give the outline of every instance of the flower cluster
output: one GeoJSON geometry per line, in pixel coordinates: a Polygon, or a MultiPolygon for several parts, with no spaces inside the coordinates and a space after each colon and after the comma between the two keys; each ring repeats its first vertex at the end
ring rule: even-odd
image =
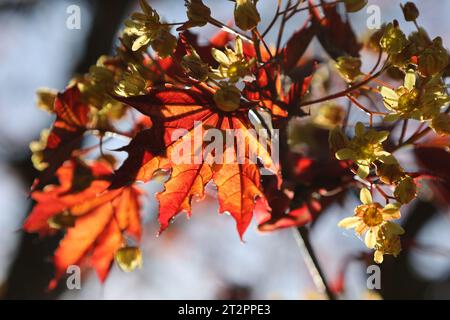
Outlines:
{"type": "Polygon", "coordinates": [[[396,256],[400,253],[401,249],[399,236],[405,232],[402,227],[391,220],[396,220],[400,218],[399,204],[394,203],[383,206],[377,202],[373,202],[371,193],[368,189],[364,188],[360,192],[360,199],[363,204],[356,207],[354,216],[345,218],[338,223],[340,227],[348,229],[353,228],[358,235],[365,235],[365,243],[368,248],[375,250],[374,260],[378,263],[382,263],[384,254],[390,254],[396,256]]]}

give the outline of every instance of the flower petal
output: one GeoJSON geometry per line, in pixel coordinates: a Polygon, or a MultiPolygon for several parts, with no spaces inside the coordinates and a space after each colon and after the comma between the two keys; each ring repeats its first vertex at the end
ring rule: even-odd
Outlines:
{"type": "Polygon", "coordinates": [[[353,159],[355,156],[355,154],[353,150],[348,148],[345,148],[338,150],[335,155],[338,160],[346,160],[353,159]]]}
{"type": "Polygon", "coordinates": [[[361,218],[352,216],[353,217],[348,217],[341,220],[338,224],[339,227],[347,229],[355,228],[360,222],[361,220],[361,218]]]}
{"type": "Polygon", "coordinates": [[[368,232],[366,233],[365,238],[365,244],[368,248],[372,248],[371,249],[375,247],[377,238],[377,231],[376,233],[377,228],[370,228],[368,232]]]}
{"type": "Polygon", "coordinates": [[[211,53],[213,57],[219,64],[228,66],[230,63],[230,61],[226,54],[220,50],[216,49],[217,48],[212,48],[211,51],[211,53]]]}
{"type": "Polygon", "coordinates": [[[367,165],[359,165],[357,173],[360,178],[364,179],[368,176],[370,171],[370,167],[367,165]]]}
{"type": "Polygon", "coordinates": [[[370,191],[366,188],[362,188],[360,192],[360,199],[363,204],[371,204],[373,201],[370,191]]]}
{"type": "Polygon", "coordinates": [[[380,93],[383,97],[383,101],[386,108],[390,110],[396,109],[398,106],[399,95],[392,89],[383,86],[379,88],[380,92],[380,93]]]}
{"type": "Polygon", "coordinates": [[[405,76],[404,81],[404,87],[406,88],[410,91],[414,88],[416,80],[416,77],[414,71],[410,70],[409,69],[405,76]]]}

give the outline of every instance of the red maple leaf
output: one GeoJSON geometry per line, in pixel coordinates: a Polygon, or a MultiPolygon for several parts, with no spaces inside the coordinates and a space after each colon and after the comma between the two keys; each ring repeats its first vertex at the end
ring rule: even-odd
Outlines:
{"type": "MultiPolygon", "coordinates": [[[[200,162],[191,161],[187,164],[176,164],[172,159],[173,152],[184,141],[195,141],[196,129],[215,128],[223,132],[239,128],[245,137],[245,157],[248,158],[250,152],[259,155],[262,164],[273,169],[273,164],[269,153],[248,130],[253,128],[249,116],[249,105],[242,101],[241,107],[232,112],[225,112],[218,108],[213,99],[214,92],[203,87],[179,88],[167,85],[165,88],[153,89],[146,95],[127,98],[117,98],[122,102],[135,108],[142,113],[152,118],[153,127],[140,133],[124,150],[129,153],[129,157],[117,172],[112,186],[118,187],[135,180],[148,181],[157,170],[171,168],[171,177],[165,184],[165,190],[157,196],[160,202],[159,217],[161,231],[168,227],[169,223],[180,211],[184,211],[190,216],[192,196],[203,198],[205,185],[212,180],[217,185],[220,212],[229,212],[236,220],[238,232],[241,237],[251,222],[255,201],[263,196],[261,189],[259,168],[257,164],[247,161],[239,164],[235,137],[233,137],[233,144],[224,151],[225,156],[229,151],[233,156],[233,160],[221,165],[208,163],[205,156],[200,162]],[[180,129],[186,130],[184,137],[174,141],[170,140],[173,132],[180,129]],[[139,168],[133,171],[128,168],[139,168]]],[[[187,157],[192,160],[194,156],[194,151],[187,157]]],[[[202,155],[206,145],[202,142],[202,155]]]]}
{"type": "Polygon", "coordinates": [[[313,1],[309,0],[310,9],[313,25],[316,31],[317,38],[326,52],[334,59],[339,58],[337,57],[348,55],[357,57],[362,46],[358,41],[356,36],[348,19],[344,21],[338,12],[337,7],[335,3],[328,3],[322,2],[323,17],[320,13],[319,9],[315,6],[313,1]]]}
{"type": "Polygon", "coordinates": [[[37,232],[44,234],[55,231],[55,223],[67,222],[60,226],[67,229],[65,234],[54,254],[55,276],[49,285],[51,289],[55,287],[59,278],[63,276],[70,265],[76,265],[88,259],[90,264],[96,271],[101,281],[105,280],[108,273],[116,251],[126,244],[124,234],[138,241],[141,237],[140,208],[138,198],[141,193],[136,187],[125,187],[113,190],[108,190],[112,173],[111,167],[105,161],[98,161],[89,166],[75,161],[68,161],[56,172],[60,185],[49,185],[42,191],[34,191],[31,196],[37,202],[24,224],[24,229],[28,232],[37,232]]]}
{"type": "Polygon", "coordinates": [[[50,132],[47,142],[46,147],[43,152],[43,162],[48,163],[48,166],[41,173],[32,187],[38,189],[43,187],[53,177],[55,172],[77,147],[78,148],[86,128],[88,121],[89,106],[83,102],[80,92],[76,85],[66,89],[63,93],[59,93],[55,99],[54,110],[56,117],[50,132]]]}

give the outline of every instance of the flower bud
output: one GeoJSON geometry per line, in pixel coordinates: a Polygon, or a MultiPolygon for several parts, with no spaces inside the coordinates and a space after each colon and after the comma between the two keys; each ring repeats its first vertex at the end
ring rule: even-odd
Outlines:
{"type": "Polygon", "coordinates": [[[346,148],[348,145],[349,141],[346,135],[342,132],[341,128],[337,127],[333,128],[335,129],[330,130],[329,137],[329,145],[332,152],[335,153],[339,150],[342,149],[346,148]]]}
{"type": "Polygon", "coordinates": [[[368,1],[366,0],[344,0],[345,7],[347,12],[356,12],[362,9],[366,5],[368,1]]]}
{"type": "Polygon", "coordinates": [[[37,106],[41,109],[50,113],[54,113],[54,102],[56,98],[57,92],[57,91],[45,88],[41,88],[37,90],[37,95],[38,99],[37,102],[37,106]]]}
{"type": "Polygon", "coordinates": [[[210,8],[203,4],[202,0],[190,0],[186,2],[187,12],[187,16],[192,27],[196,26],[200,27],[205,25],[210,17],[211,12],[210,8]]]}
{"type": "Polygon", "coordinates": [[[234,11],[234,16],[236,25],[241,29],[246,31],[252,29],[257,26],[261,19],[256,7],[255,3],[251,0],[236,0],[236,3],[234,11]]]}
{"type": "Polygon", "coordinates": [[[347,56],[343,56],[338,58],[336,63],[335,64],[336,67],[339,73],[344,80],[350,83],[354,81],[361,73],[360,69],[362,64],[360,59],[355,57],[347,56]]]}
{"type": "Polygon", "coordinates": [[[399,164],[397,163],[385,163],[383,162],[378,165],[377,166],[376,170],[376,174],[384,184],[393,184],[401,178],[404,174],[403,170],[399,164]]]}
{"type": "Polygon", "coordinates": [[[240,104],[241,94],[238,88],[233,85],[222,83],[220,88],[216,92],[214,95],[214,100],[216,104],[219,109],[226,112],[230,112],[234,111],[239,108],[240,104]]]}
{"type": "Polygon", "coordinates": [[[401,203],[404,204],[408,203],[416,197],[417,189],[417,187],[414,181],[410,176],[406,176],[399,182],[398,183],[395,189],[394,194],[395,198],[401,203]]]}
{"type": "Polygon", "coordinates": [[[133,271],[137,268],[142,268],[142,254],[140,248],[136,247],[123,247],[116,251],[115,256],[115,260],[120,269],[125,272],[129,272],[133,271]]]}
{"type": "Polygon", "coordinates": [[[191,49],[191,54],[185,55],[182,59],[181,65],[185,69],[188,76],[201,82],[208,80],[208,73],[209,71],[208,64],[202,61],[200,57],[195,50],[191,49]]]}
{"type": "Polygon", "coordinates": [[[440,114],[433,118],[430,125],[435,132],[440,135],[450,135],[450,115],[445,113],[440,113],[440,114]]]}
{"type": "Polygon", "coordinates": [[[442,40],[439,36],[433,40],[432,45],[425,49],[419,57],[418,64],[418,70],[421,75],[425,77],[433,76],[442,71],[448,66],[449,62],[449,58],[447,50],[442,46],[442,40]]]}
{"type": "Polygon", "coordinates": [[[52,217],[48,220],[48,224],[50,228],[59,230],[64,229],[70,228],[75,226],[76,217],[70,214],[71,213],[67,211],[52,217]]]}
{"type": "Polygon", "coordinates": [[[175,49],[177,42],[177,41],[176,37],[171,34],[167,28],[161,28],[154,39],[151,44],[152,48],[157,52],[160,57],[166,57],[172,54],[175,49]]]}
{"type": "Polygon", "coordinates": [[[414,3],[410,2],[408,2],[403,6],[402,7],[403,13],[406,21],[414,21],[418,18],[419,14],[419,11],[414,3]]]}

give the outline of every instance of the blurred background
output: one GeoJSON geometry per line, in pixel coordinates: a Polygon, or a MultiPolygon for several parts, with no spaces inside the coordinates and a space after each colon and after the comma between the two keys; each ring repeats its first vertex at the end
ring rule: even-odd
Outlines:
{"type": "MultiPolygon", "coordinates": [[[[46,87],[62,90],[74,74],[86,72],[100,55],[111,53],[124,18],[137,9],[137,0],[0,0],[0,298],[111,299],[205,299],[226,298],[259,299],[310,299],[319,298],[296,243],[292,230],[284,230],[262,235],[253,225],[246,233],[244,244],[239,240],[231,216],[218,216],[216,201],[211,197],[200,203],[194,205],[194,214],[188,222],[182,214],[160,238],[155,236],[158,229],[154,218],[157,207],[153,194],[162,188],[157,182],[149,182],[145,206],[143,248],[144,260],[143,269],[129,274],[123,273],[114,265],[105,284],[100,284],[93,272],[84,271],[81,290],[64,291],[60,289],[48,293],[45,288],[52,276],[51,256],[58,243],[58,238],[39,239],[36,235],[23,234],[21,224],[31,208],[28,191],[36,173],[30,161],[29,142],[37,139],[41,130],[51,124],[52,117],[36,108],[36,89],[46,87]],[[75,4],[81,8],[81,28],[72,30],[66,28],[67,8],[75,4]]],[[[338,221],[352,212],[357,198],[349,194],[344,206],[333,205],[320,218],[311,230],[311,241],[328,279],[336,285],[345,276],[345,298],[353,299],[384,298],[449,299],[450,295],[450,224],[448,207],[443,209],[431,203],[418,200],[409,205],[403,223],[422,249],[405,250],[396,260],[389,256],[382,266],[381,290],[376,293],[368,291],[366,284],[367,275],[365,262],[351,258],[365,249],[361,240],[336,226],[338,221]]],[[[415,1],[421,12],[419,20],[432,37],[442,36],[446,47],[450,48],[450,21],[447,14],[450,10],[450,1],[434,0],[415,1]]],[[[167,22],[181,21],[185,19],[184,0],[148,0],[167,22]]],[[[399,1],[369,0],[369,4],[380,5],[382,22],[402,17],[399,1]]],[[[226,22],[231,19],[233,3],[226,0],[204,0],[219,20],[226,22]]],[[[369,15],[363,10],[350,16],[356,32],[362,37],[367,32],[366,21],[369,15]]],[[[260,0],[258,6],[264,21],[271,20],[277,0],[260,0]]],[[[289,23],[285,37],[304,23],[300,18],[289,23]]],[[[215,32],[214,27],[202,29],[201,39],[205,40],[215,32]]],[[[318,43],[313,43],[309,50],[315,55],[320,55],[318,43]]],[[[412,26],[402,23],[405,31],[409,32],[412,26]]],[[[268,42],[274,41],[273,33],[268,42]]]]}

